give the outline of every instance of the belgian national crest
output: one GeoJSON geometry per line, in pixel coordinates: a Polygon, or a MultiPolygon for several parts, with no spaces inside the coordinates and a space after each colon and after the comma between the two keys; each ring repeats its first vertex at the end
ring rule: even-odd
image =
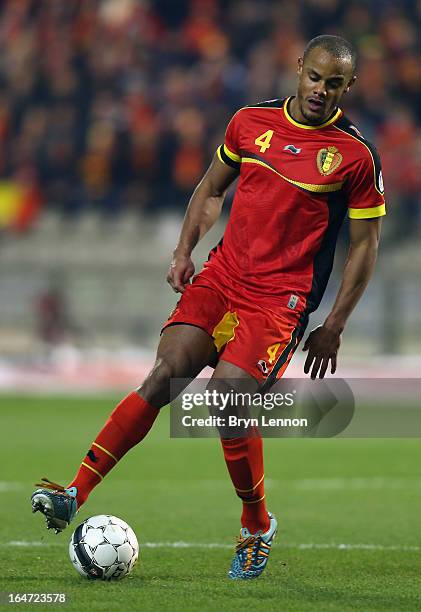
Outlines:
{"type": "Polygon", "coordinates": [[[343,159],[341,154],[338,149],[334,146],[330,146],[327,148],[323,148],[318,151],[317,158],[317,166],[320,173],[324,176],[326,176],[334,172],[340,165],[343,159]]]}

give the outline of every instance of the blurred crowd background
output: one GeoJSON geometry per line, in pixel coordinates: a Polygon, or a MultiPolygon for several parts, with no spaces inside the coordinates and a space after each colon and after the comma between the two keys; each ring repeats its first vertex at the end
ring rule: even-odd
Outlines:
{"type": "Polygon", "coordinates": [[[420,229],[421,143],[419,113],[421,106],[421,69],[420,54],[421,2],[417,0],[181,0],[3,0],[0,7],[0,196],[3,200],[3,225],[25,230],[44,209],[57,209],[65,215],[76,216],[93,209],[111,217],[127,210],[152,212],[164,208],[185,209],[186,200],[206,168],[234,111],[247,104],[295,93],[296,61],[309,39],[323,32],[343,35],[354,43],[359,52],[358,85],[345,103],[346,110],[367,138],[375,142],[382,156],[388,197],[402,212],[396,233],[405,236],[420,229]]]}
{"type": "MultiPolygon", "coordinates": [[[[421,227],[421,0],[98,0],[2,0],[0,8],[0,354],[20,360],[47,359],[56,349],[61,351],[57,364],[93,347],[118,348],[132,346],[151,351],[156,344],[160,327],[177,300],[163,280],[188,199],[222,140],[227,123],[238,107],[295,93],[297,60],[310,38],[326,32],[345,36],[358,50],[357,84],[344,99],[344,110],[381,153],[388,208],[383,230],[381,255],[374,280],[348,325],[342,354],[356,360],[364,373],[379,355],[379,371],[384,372],[385,354],[418,355],[421,345],[421,256],[418,244],[421,227]]],[[[341,240],[333,276],[315,323],[320,323],[334,300],[346,251],[346,240],[341,240]]],[[[223,233],[224,218],[194,252],[197,268],[223,233]]],[[[393,357],[390,373],[395,373],[396,361],[393,357]]]]}

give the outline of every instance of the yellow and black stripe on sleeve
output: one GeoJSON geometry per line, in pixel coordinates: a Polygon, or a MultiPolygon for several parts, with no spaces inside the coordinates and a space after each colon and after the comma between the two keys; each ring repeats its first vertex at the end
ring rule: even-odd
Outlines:
{"type": "Polygon", "coordinates": [[[379,206],[364,208],[355,208],[349,207],[348,212],[349,218],[354,219],[367,219],[380,217],[386,215],[386,211],[385,202],[378,205],[379,206]]]}
{"type": "Polygon", "coordinates": [[[229,150],[225,144],[222,144],[217,150],[217,154],[220,161],[233,168],[239,170],[241,165],[241,157],[229,150]]]}

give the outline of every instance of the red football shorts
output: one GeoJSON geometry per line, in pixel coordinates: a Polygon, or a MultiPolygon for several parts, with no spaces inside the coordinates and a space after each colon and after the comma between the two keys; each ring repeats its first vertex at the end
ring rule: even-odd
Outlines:
{"type": "Polygon", "coordinates": [[[275,312],[246,297],[230,283],[229,289],[225,283],[222,287],[217,281],[218,277],[212,274],[212,283],[208,273],[205,278],[200,274],[194,277],[192,284],[188,285],[163,328],[176,324],[190,324],[203,329],[213,338],[219,359],[234,364],[247,372],[258,381],[272,384],[283,375],[304,332],[305,327],[302,323],[303,317],[295,311],[278,307],[275,312]]]}

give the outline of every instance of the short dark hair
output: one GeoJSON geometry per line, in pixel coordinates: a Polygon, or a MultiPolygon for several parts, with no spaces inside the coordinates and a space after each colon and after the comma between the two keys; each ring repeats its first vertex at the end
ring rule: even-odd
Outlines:
{"type": "Polygon", "coordinates": [[[332,35],[320,35],[309,41],[304,51],[303,59],[305,60],[311,51],[316,48],[322,48],[337,59],[347,59],[351,61],[352,71],[354,73],[356,68],[357,54],[353,45],[348,41],[340,36],[332,35]]]}

